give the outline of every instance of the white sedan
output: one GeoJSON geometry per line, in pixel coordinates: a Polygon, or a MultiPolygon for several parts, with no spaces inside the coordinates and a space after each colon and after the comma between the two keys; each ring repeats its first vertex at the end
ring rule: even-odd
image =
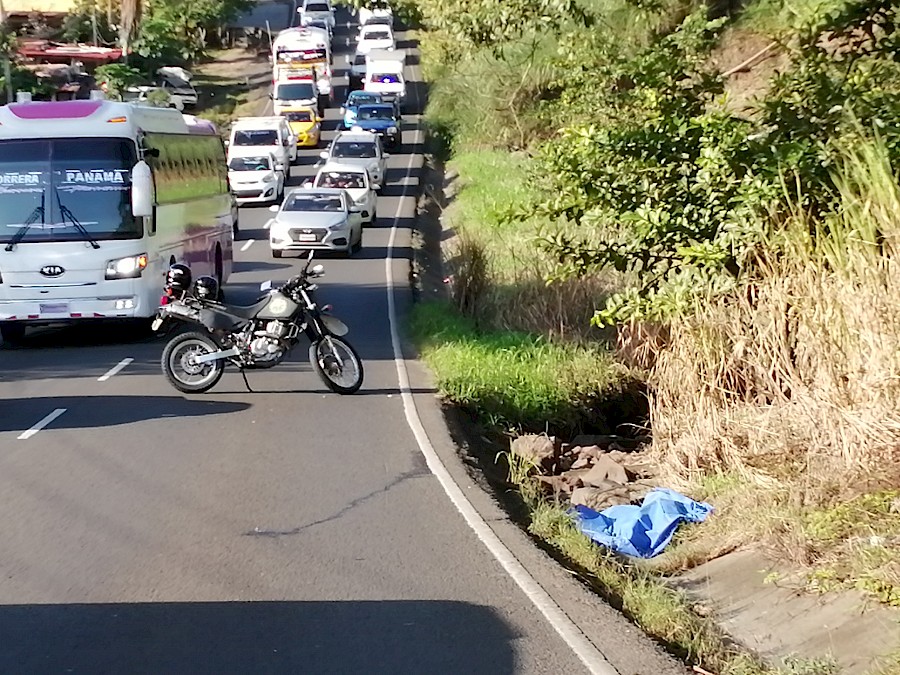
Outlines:
{"type": "Polygon", "coordinates": [[[295,188],[288,193],[281,207],[273,206],[269,208],[275,215],[268,225],[271,251],[274,258],[281,258],[285,252],[300,252],[313,249],[337,251],[348,256],[360,249],[362,245],[362,221],[359,209],[345,189],[295,188]]]}

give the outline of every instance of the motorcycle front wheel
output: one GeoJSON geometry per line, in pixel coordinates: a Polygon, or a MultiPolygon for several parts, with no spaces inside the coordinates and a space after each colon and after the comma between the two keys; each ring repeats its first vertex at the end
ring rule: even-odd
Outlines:
{"type": "Polygon", "coordinates": [[[207,391],[218,383],[224,373],[224,362],[220,360],[199,364],[193,362],[192,357],[200,356],[218,351],[219,347],[208,335],[195,331],[179,334],[167,343],[162,355],[161,365],[167,379],[173,387],[184,393],[201,393],[207,391]]]}
{"type": "Polygon", "coordinates": [[[362,362],[355,350],[350,344],[340,338],[331,335],[327,335],[311,343],[309,351],[309,357],[311,365],[320,378],[332,392],[343,394],[351,394],[355,392],[361,387],[364,375],[362,362]]]}

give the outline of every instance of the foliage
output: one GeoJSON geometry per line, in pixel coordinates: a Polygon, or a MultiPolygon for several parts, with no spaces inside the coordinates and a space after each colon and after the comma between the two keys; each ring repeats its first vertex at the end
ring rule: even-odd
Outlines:
{"type": "Polygon", "coordinates": [[[96,81],[105,89],[108,98],[121,100],[124,92],[129,87],[138,84],[142,79],[142,74],[139,70],[124,64],[118,63],[114,63],[98,67],[95,72],[96,81]]]}
{"type": "Polygon", "coordinates": [[[80,0],[65,17],[63,21],[63,39],[68,42],[92,42],[94,37],[94,24],[96,20],[97,36],[100,43],[108,45],[115,44],[118,37],[117,27],[115,23],[118,19],[118,5],[108,9],[99,7],[96,0],[80,0]]]}
{"type": "Polygon", "coordinates": [[[825,214],[833,208],[837,140],[881,135],[893,158],[900,156],[900,123],[897,7],[886,0],[872,3],[854,0],[823,15],[801,33],[795,48],[795,66],[776,78],[757,122],[733,118],[717,106],[722,80],[705,65],[720,22],[707,22],[704,11],[692,13],[675,32],[661,36],[635,55],[626,54],[606,37],[563,47],[561,59],[584,64],[557,101],[572,108],[580,119],[538,149],[535,169],[536,185],[544,187],[544,198],[509,215],[521,219],[536,213],[547,218],[604,226],[609,235],[600,245],[550,230],[543,243],[562,263],[555,276],[581,275],[602,266],[636,273],[641,284],[627,293],[613,297],[594,319],[601,324],[644,318],[655,320],[678,314],[698,291],[729,290],[738,274],[753,269],[765,229],[776,224],[787,203],[814,214],[825,214]]]}
{"type": "Polygon", "coordinates": [[[204,56],[208,45],[208,37],[212,30],[232,20],[251,6],[250,0],[194,0],[188,3],[177,0],[150,0],[146,6],[134,50],[143,57],[159,62],[174,63],[192,63],[204,56]]]}

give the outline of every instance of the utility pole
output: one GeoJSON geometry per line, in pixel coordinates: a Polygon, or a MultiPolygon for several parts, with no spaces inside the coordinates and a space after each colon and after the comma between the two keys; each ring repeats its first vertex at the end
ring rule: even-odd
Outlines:
{"type": "Polygon", "coordinates": [[[98,28],[97,17],[97,12],[96,1],[92,5],[92,14],[91,18],[93,39],[93,44],[95,47],[99,46],[98,28]]]}

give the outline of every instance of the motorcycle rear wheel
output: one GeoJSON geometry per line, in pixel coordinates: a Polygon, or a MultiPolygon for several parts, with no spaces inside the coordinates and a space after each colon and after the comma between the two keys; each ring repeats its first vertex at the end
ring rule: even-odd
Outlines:
{"type": "Polygon", "coordinates": [[[219,350],[219,346],[209,336],[197,331],[190,331],[176,336],[168,342],[162,354],[161,363],[162,369],[167,379],[174,388],[184,393],[201,393],[207,391],[217,384],[224,372],[224,362],[219,360],[201,364],[192,364],[189,357],[212,353],[219,350]]]}
{"type": "Polygon", "coordinates": [[[344,395],[355,393],[362,385],[364,374],[362,362],[355,350],[349,343],[339,337],[328,335],[313,342],[309,349],[309,360],[316,373],[329,389],[336,393],[344,395]]]}

